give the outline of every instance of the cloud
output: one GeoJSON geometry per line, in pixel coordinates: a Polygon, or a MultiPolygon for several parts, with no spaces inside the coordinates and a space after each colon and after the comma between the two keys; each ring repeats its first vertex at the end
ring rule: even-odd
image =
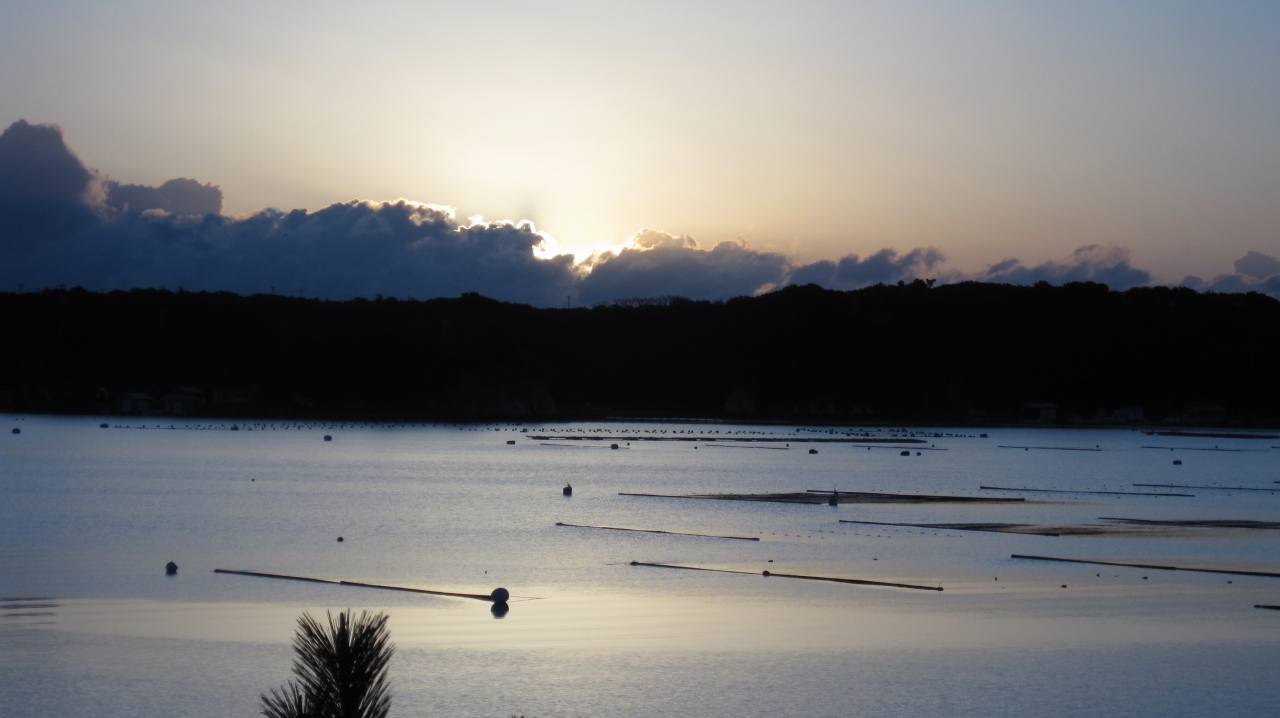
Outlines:
{"type": "Polygon", "coordinates": [[[795,268],[788,279],[790,284],[816,284],[831,289],[848,290],[881,283],[886,284],[923,278],[945,261],[945,256],[936,247],[914,249],[904,254],[899,254],[896,250],[885,248],[861,260],[856,254],[848,255],[837,261],[824,260],[795,268]]]}
{"type": "Polygon", "coordinates": [[[1233,263],[1237,273],[1220,275],[1207,282],[1198,276],[1186,276],[1180,285],[1202,291],[1209,291],[1223,293],[1238,293],[1254,291],[1280,299],[1280,259],[1257,251],[1251,251],[1233,263]]]}
{"type": "MultiPolygon", "coordinates": [[[[184,177],[155,186],[118,183],[85,166],[65,142],[60,127],[17,121],[0,135],[0,288],[78,285],[97,290],[163,286],[193,290],[227,290],[245,294],[270,291],[338,299],[379,294],[423,299],[477,292],[497,299],[556,307],[570,294],[580,303],[667,296],[714,300],[761,293],[788,284],[816,284],[838,290],[931,277],[945,283],[969,280],[1023,284],[1095,281],[1120,290],[1152,283],[1151,274],[1132,265],[1127,248],[1094,244],[1081,247],[1065,259],[1029,266],[1010,258],[972,275],[947,269],[942,251],[928,246],[901,253],[894,249],[795,266],[781,253],[754,250],[745,240],[726,241],[704,250],[692,237],[653,230],[639,231],[621,250],[601,253],[576,266],[570,254],[555,255],[556,241],[529,222],[457,221],[451,208],[402,200],[390,202],[349,201],[315,211],[267,209],[244,217],[223,217],[221,188],[184,177]]],[[[1259,291],[1280,298],[1280,259],[1254,250],[1235,262],[1236,273],[1206,281],[1191,275],[1182,283],[1201,291],[1259,291]]]]}
{"type": "Polygon", "coordinates": [[[1242,258],[1233,262],[1237,273],[1258,280],[1265,280],[1270,277],[1280,274],[1280,259],[1255,251],[1250,251],[1242,258]]]}
{"type": "Polygon", "coordinates": [[[591,260],[589,273],[580,282],[579,301],[592,303],[622,298],[672,295],[695,299],[721,299],[760,293],[779,285],[786,277],[791,266],[783,255],[753,250],[746,241],[724,241],[707,250],[700,249],[692,238],[653,230],[643,230],[631,238],[631,245],[616,253],[606,252],[591,260]]]}
{"type": "Polygon", "coordinates": [[[1123,290],[1152,283],[1150,272],[1133,267],[1131,263],[1128,249],[1123,247],[1092,244],[1077,248],[1070,257],[1061,261],[1048,261],[1032,267],[1024,266],[1019,259],[1008,259],[990,266],[986,271],[971,275],[959,275],[952,278],[991,282],[1028,285],[1043,281],[1053,284],[1085,281],[1103,283],[1115,290],[1123,290]]]}
{"type": "Polygon", "coordinates": [[[530,222],[459,223],[449,208],[406,201],[340,203],[314,212],[267,210],[242,218],[221,217],[221,189],[189,179],[170,180],[159,187],[117,184],[85,168],[65,144],[59,127],[17,122],[0,135],[0,280],[6,288],[76,285],[97,289],[168,286],[193,290],[227,290],[244,293],[275,291],[338,299],[379,294],[425,298],[475,292],[499,299],[543,305],[556,303],[573,290],[580,275],[569,254],[539,260],[532,251],[546,239],[530,222]]]}
{"type": "Polygon", "coordinates": [[[0,134],[0,257],[32,248],[44,242],[62,239],[96,221],[93,205],[97,188],[97,175],[85,167],[64,143],[60,127],[32,124],[20,120],[0,134]]]}
{"type": "Polygon", "coordinates": [[[220,214],[223,200],[221,189],[211,184],[201,184],[195,180],[183,178],[168,180],[158,188],[133,184],[123,185],[113,182],[106,182],[105,204],[116,210],[141,212],[151,210],[161,210],[178,215],[197,215],[220,214]]]}

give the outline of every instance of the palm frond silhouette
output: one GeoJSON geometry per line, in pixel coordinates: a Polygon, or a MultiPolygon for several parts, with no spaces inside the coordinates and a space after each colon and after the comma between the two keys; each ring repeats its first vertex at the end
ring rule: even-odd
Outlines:
{"type": "Polygon", "coordinates": [[[328,627],[324,626],[307,612],[299,617],[294,640],[294,680],[261,696],[263,714],[269,718],[386,718],[391,701],[386,669],[394,650],[386,627],[387,615],[380,613],[372,615],[365,611],[353,619],[344,611],[335,617],[327,613],[328,627]]]}

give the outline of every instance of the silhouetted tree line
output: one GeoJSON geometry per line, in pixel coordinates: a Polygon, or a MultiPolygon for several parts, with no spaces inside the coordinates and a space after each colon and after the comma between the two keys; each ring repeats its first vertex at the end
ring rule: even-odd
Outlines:
{"type": "Polygon", "coordinates": [[[1055,404],[1058,421],[1118,416],[1160,422],[1200,410],[1200,420],[1259,423],[1280,416],[1280,301],[1258,294],[1201,294],[1188,289],[1156,287],[1117,292],[1097,283],[1024,286],[966,283],[937,286],[921,282],[834,292],[810,284],[728,301],[632,300],[587,308],[540,309],[468,295],[453,299],[328,301],[277,296],[140,290],[94,293],[78,289],[0,295],[0,311],[6,347],[0,360],[0,407],[10,411],[188,413],[196,415],[471,419],[629,416],[833,420],[987,421],[1017,419],[1030,401],[1055,404]]]}

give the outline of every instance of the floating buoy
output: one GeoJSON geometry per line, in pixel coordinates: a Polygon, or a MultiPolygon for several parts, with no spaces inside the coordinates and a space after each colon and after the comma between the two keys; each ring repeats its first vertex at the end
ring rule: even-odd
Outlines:
{"type": "Polygon", "coordinates": [[[337,537],[337,542],[344,542],[344,538],[342,536],[338,536],[340,537],[337,537]]]}
{"type": "Polygon", "coordinates": [[[764,570],[762,574],[764,577],[768,577],[771,575],[769,571],[768,570],[764,570]]]}
{"type": "Polygon", "coordinates": [[[563,496],[572,496],[572,486],[567,484],[562,491],[563,496]]]}
{"type": "Polygon", "coordinates": [[[988,438],[988,435],[985,433],[983,433],[978,436],[981,438],[988,438]]]}
{"type": "Polygon", "coordinates": [[[101,423],[100,426],[100,428],[104,429],[109,428],[107,423],[101,423]]]}
{"type": "Polygon", "coordinates": [[[166,575],[176,575],[178,571],[178,566],[175,562],[171,561],[166,564],[165,569],[166,575]]]}
{"type": "Polygon", "coordinates": [[[507,440],[506,443],[508,445],[514,445],[516,442],[513,440],[507,440]]]}
{"type": "Polygon", "coordinates": [[[500,587],[493,590],[490,595],[491,599],[496,603],[506,603],[510,597],[509,590],[500,587]]]}
{"type": "Polygon", "coordinates": [[[832,495],[832,496],[828,498],[828,506],[838,506],[838,499],[836,495],[832,495]]]}
{"type": "Polygon", "coordinates": [[[813,454],[817,454],[818,452],[816,449],[812,449],[812,448],[808,450],[808,453],[812,455],[813,454]]]}
{"type": "Polygon", "coordinates": [[[1182,465],[1182,460],[1174,460],[1173,463],[1173,465],[1182,465]]]}
{"type": "Polygon", "coordinates": [[[326,435],[323,437],[323,441],[328,442],[332,441],[332,436],[330,435],[326,435]]]}
{"type": "MultiPolygon", "coordinates": [[[[610,450],[615,450],[619,449],[619,445],[615,443],[610,445],[610,450]]],[[[696,445],[695,448],[697,448],[696,445]]]]}
{"type": "Polygon", "coordinates": [[[921,452],[917,451],[916,454],[916,456],[920,456],[922,455],[921,452]]]}
{"type": "Polygon", "coordinates": [[[910,456],[910,451],[903,451],[899,454],[902,456],[910,456]]]}

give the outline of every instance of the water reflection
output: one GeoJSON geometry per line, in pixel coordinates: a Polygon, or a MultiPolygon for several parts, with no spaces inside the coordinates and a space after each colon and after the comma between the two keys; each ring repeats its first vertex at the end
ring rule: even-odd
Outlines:
{"type": "Polygon", "coordinates": [[[506,616],[510,609],[508,604],[504,602],[496,602],[492,604],[491,611],[492,614],[495,619],[501,619],[506,616]]]}

